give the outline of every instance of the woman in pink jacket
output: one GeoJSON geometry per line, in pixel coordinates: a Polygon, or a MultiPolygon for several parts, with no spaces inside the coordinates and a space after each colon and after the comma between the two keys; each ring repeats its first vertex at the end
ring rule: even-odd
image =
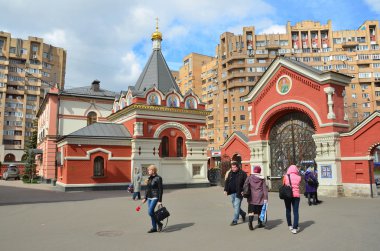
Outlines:
{"type": "Polygon", "coordinates": [[[286,217],[288,226],[292,233],[295,234],[299,231],[298,223],[299,221],[299,211],[300,197],[300,193],[299,186],[301,181],[301,177],[299,174],[297,166],[293,165],[292,165],[288,168],[287,173],[288,174],[284,176],[284,182],[286,185],[290,185],[289,178],[290,177],[291,184],[293,193],[293,198],[291,199],[286,199],[284,200],[286,209],[286,217]],[[293,211],[294,221],[292,226],[291,213],[291,209],[293,206],[293,211]]]}

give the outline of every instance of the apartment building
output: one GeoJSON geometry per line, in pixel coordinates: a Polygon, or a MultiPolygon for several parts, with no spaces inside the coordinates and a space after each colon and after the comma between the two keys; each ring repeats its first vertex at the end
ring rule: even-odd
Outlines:
{"type": "Polygon", "coordinates": [[[43,38],[33,37],[26,39],[12,38],[10,33],[0,31],[0,127],[2,132],[0,135],[0,161],[4,163],[10,163],[22,161],[24,150],[25,140],[32,135],[36,113],[43,98],[48,89],[52,86],[57,86],[62,90],[64,86],[66,63],[66,50],[44,43],[43,38]]]}
{"type": "Polygon", "coordinates": [[[202,66],[214,59],[213,57],[200,54],[196,53],[191,53],[183,58],[183,66],[179,70],[179,77],[177,83],[180,89],[182,94],[185,94],[191,88],[195,94],[200,98],[202,94],[201,75],[201,70],[202,66]]]}
{"type": "Polygon", "coordinates": [[[214,69],[210,72],[211,66],[202,68],[202,86],[204,91],[201,95],[204,101],[212,111],[208,121],[209,150],[217,150],[234,131],[240,131],[246,135],[248,134],[248,117],[247,104],[241,100],[252,89],[274,59],[278,56],[284,56],[307,64],[321,71],[333,71],[345,74],[353,77],[351,84],[346,88],[345,99],[346,118],[352,127],[354,127],[373,112],[380,109],[380,72],[379,21],[366,21],[355,30],[333,30],[331,20],[327,24],[311,21],[302,21],[292,26],[290,22],[286,23],[286,34],[255,34],[255,26],[243,27],[242,34],[236,35],[229,32],[223,33],[220,37],[220,42],[216,47],[217,58],[209,65],[214,65],[214,69]],[[209,82],[211,72],[218,77],[209,82]],[[212,87],[206,85],[212,83],[212,87]]]}

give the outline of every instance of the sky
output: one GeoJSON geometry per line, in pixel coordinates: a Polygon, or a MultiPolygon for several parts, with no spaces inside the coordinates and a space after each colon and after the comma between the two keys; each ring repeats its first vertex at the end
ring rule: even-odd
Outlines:
{"type": "Polygon", "coordinates": [[[156,17],[159,17],[159,29],[163,33],[162,52],[171,70],[179,70],[183,58],[192,52],[213,56],[221,34],[227,31],[240,35],[244,26],[255,26],[257,33],[285,33],[285,26],[289,20],[292,25],[303,20],[318,21],[326,25],[328,20],[332,20],[333,30],[356,29],[366,20],[380,20],[380,0],[265,0],[159,0],[0,0],[0,31],[10,32],[13,38],[27,39],[29,35],[43,38],[45,43],[66,49],[67,54],[65,88],[88,86],[95,79],[101,80],[101,88],[118,92],[126,89],[137,80],[152,51],[151,35],[155,29],[156,17]]]}

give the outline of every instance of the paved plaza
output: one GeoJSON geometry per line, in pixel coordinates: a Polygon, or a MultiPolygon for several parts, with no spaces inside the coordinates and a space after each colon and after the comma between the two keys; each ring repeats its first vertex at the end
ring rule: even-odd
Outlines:
{"type": "MultiPolygon", "coordinates": [[[[323,204],[316,206],[308,206],[305,199],[301,198],[300,213],[300,232],[294,235],[287,229],[284,206],[277,193],[270,193],[268,221],[266,228],[249,231],[246,223],[230,227],[233,211],[229,198],[224,195],[221,187],[217,187],[171,190],[164,191],[163,201],[172,214],[165,232],[150,234],[146,233],[150,226],[145,204],[140,212],[134,211],[139,202],[131,201],[131,195],[125,191],[110,191],[62,192],[56,191],[49,185],[42,184],[32,185],[23,184],[19,181],[6,181],[0,180],[0,250],[104,250],[108,251],[117,250],[219,250],[331,250],[380,250],[380,198],[370,199],[338,198],[322,198],[323,204]]],[[[244,201],[243,210],[248,206],[244,201]]]]}

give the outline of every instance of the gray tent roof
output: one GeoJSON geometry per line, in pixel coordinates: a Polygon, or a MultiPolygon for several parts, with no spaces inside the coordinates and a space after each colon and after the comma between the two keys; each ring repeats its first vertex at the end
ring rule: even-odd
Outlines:
{"type": "Polygon", "coordinates": [[[83,136],[88,137],[95,137],[102,138],[100,137],[117,138],[122,139],[131,138],[131,134],[129,132],[125,127],[123,124],[107,123],[95,123],[90,125],[76,131],[66,136],[69,137],[79,137],[83,136]]]}
{"type": "Polygon", "coordinates": [[[170,89],[174,89],[179,93],[181,93],[179,88],[173,76],[172,75],[170,70],[160,50],[155,49],[152,53],[150,57],[134,87],[134,92],[141,93],[155,85],[158,90],[165,94],[168,93],[170,89]]]}

